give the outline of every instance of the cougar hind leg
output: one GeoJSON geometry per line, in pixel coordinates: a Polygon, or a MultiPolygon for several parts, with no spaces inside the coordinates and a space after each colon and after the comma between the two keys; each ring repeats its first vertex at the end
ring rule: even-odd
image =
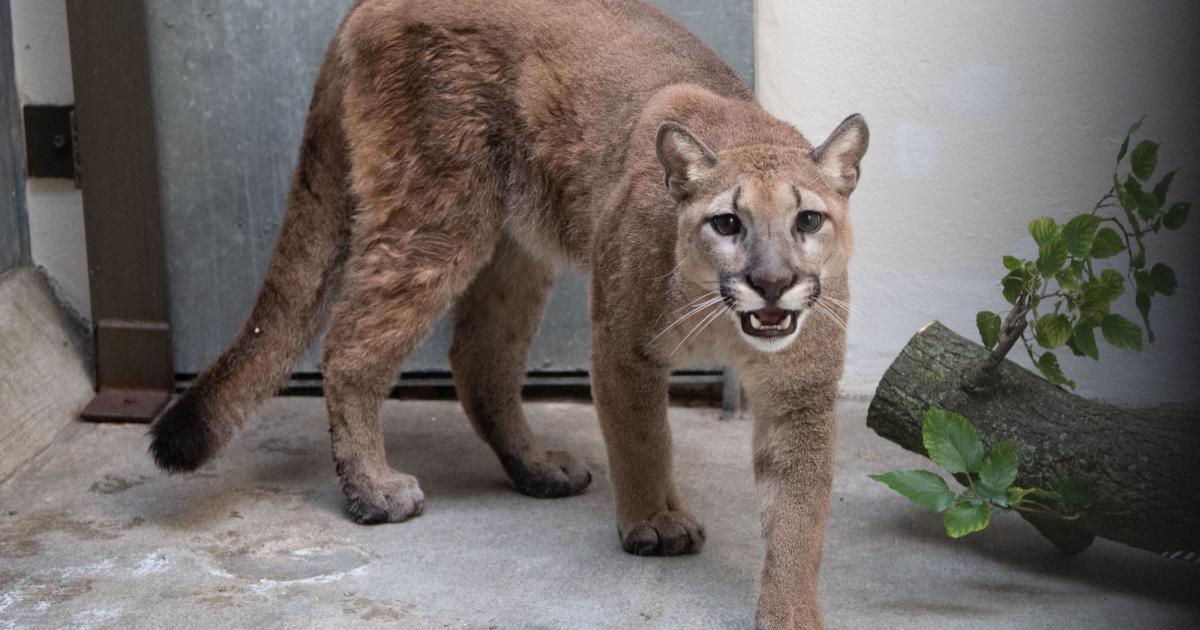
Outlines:
{"type": "Polygon", "coordinates": [[[437,198],[414,197],[392,214],[403,218],[361,232],[348,264],[341,298],[333,307],[330,330],[324,342],[323,364],[334,459],[349,511],[362,524],[402,521],[423,511],[423,495],[415,478],[392,469],[386,459],[380,407],[392,387],[400,364],[425,337],[490,258],[498,234],[496,212],[463,195],[446,193],[447,188],[435,186],[424,190],[441,190],[437,198]],[[403,222],[403,230],[388,226],[403,222]]]}
{"type": "Polygon", "coordinates": [[[522,411],[521,393],[528,350],[537,330],[543,308],[553,284],[554,271],[548,264],[538,260],[508,238],[502,238],[491,261],[479,274],[455,307],[454,339],[450,357],[459,398],[476,431],[496,453],[505,471],[519,492],[537,498],[554,498],[579,494],[591,483],[591,473],[579,460],[568,452],[540,449],[522,411]]]}

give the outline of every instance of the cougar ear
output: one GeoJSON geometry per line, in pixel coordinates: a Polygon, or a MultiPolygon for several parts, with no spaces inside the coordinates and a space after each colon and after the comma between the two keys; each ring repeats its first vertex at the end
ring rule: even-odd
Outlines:
{"type": "Polygon", "coordinates": [[[666,121],[659,128],[656,140],[656,152],[664,170],[666,188],[676,201],[683,201],[694,193],[697,182],[703,179],[717,163],[716,155],[684,125],[673,121],[666,121]]]}
{"type": "Polygon", "coordinates": [[[867,150],[869,142],[869,132],[865,119],[859,114],[853,114],[844,120],[830,135],[826,141],[812,152],[812,158],[826,178],[839,193],[848,196],[855,190],[860,174],[860,162],[867,150]]]}

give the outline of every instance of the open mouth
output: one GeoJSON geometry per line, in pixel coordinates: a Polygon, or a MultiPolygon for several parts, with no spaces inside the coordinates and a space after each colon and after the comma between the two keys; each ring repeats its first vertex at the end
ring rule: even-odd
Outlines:
{"type": "Polygon", "coordinates": [[[742,329],[745,334],[756,337],[767,338],[785,337],[795,332],[799,316],[799,311],[787,310],[773,306],[769,306],[757,310],[739,313],[742,329]]]}

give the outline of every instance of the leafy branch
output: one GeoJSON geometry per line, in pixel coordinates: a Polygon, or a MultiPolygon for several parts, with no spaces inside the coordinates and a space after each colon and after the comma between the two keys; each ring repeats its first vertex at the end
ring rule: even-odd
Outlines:
{"type": "Polygon", "coordinates": [[[1148,265],[1145,239],[1164,230],[1178,230],[1187,223],[1191,202],[1167,203],[1168,192],[1178,170],[1166,173],[1150,190],[1146,190],[1158,166],[1158,144],[1143,139],[1130,151],[1131,140],[1143,124],[1141,120],[1130,127],[1120,148],[1113,172],[1113,185],[1088,213],[1077,215],[1061,226],[1048,216],[1031,221],[1027,229],[1039,248],[1036,260],[1004,256],[1005,275],[1001,281],[1003,296],[1012,307],[1006,316],[984,310],[975,317],[983,344],[992,352],[983,369],[992,373],[1020,341],[1032,361],[1049,382],[1076,387],[1063,373],[1055,351],[1065,347],[1076,355],[1099,359],[1096,329],[1110,346],[1123,350],[1140,351],[1143,346],[1142,327],[1111,309],[1114,302],[1126,293],[1128,282],[1136,289],[1136,305],[1150,342],[1155,340],[1149,317],[1154,296],[1173,296],[1178,285],[1174,269],[1162,263],[1148,265]],[[1098,269],[1098,263],[1124,254],[1128,257],[1124,272],[1111,268],[1098,269]]]}
{"type": "Polygon", "coordinates": [[[873,480],[883,483],[918,505],[943,514],[943,524],[948,535],[957,538],[985,529],[994,515],[1014,510],[1068,521],[1077,519],[1090,501],[1086,484],[1073,479],[1064,481],[1054,490],[1013,486],[1018,473],[1018,456],[1013,442],[998,442],[986,451],[973,425],[962,416],[942,409],[932,408],[925,413],[922,429],[923,444],[930,458],[945,472],[955,477],[965,488],[961,491],[952,490],[943,476],[928,470],[901,471],[869,476],[873,480]]]}

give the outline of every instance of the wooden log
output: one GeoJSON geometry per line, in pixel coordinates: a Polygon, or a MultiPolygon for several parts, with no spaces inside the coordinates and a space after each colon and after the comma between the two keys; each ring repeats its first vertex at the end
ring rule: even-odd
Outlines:
{"type": "Polygon", "coordinates": [[[990,355],[986,349],[934,321],[916,334],[884,375],[868,411],[867,423],[876,433],[913,452],[926,455],[921,436],[924,411],[937,406],[960,414],[973,422],[986,446],[1006,439],[1015,443],[1020,465],[1016,486],[1052,488],[1065,479],[1075,477],[1087,481],[1092,502],[1075,521],[1055,520],[1023,514],[1048,538],[1069,554],[1083,550],[1095,535],[1165,555],[1195,561],[1200,550],[1200,415],[1193,406],[1185,409],[1126,409],[1079,397],[1006,360],[991,374],[980,369],[990,355]]]}

